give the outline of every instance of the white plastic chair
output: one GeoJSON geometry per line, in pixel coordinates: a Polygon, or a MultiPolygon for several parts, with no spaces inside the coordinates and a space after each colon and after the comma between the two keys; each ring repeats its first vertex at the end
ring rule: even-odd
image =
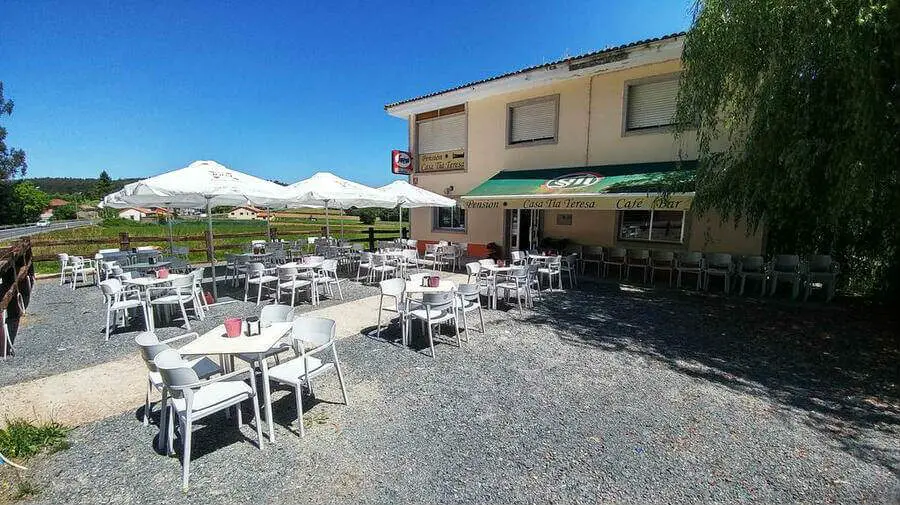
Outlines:
{"type": "Polygon", "coordinates": [[[730,279],[734,271],[734,264],[731,255],[726,253],[711,253],[707,255],[705,267],[705,274],[704,289],[708,291],[709,287],[710,278],[718,276],[723,278],[724,292],[729,294],[730,290],[730,279]]]}
{"type": "Polygon", "coordinates": [[[284,293],[289,292],[291,300],[290,305],[292,308],[295,304],[296,294],[298,290],[305,290],[309,292],[310,301],[313,305],[317,305],[317,290],[313,289],[313,281],[305,278],[301,278],[297,268],[292,266],[279,266],[277,269],[278,282],[276,288],[276,301],[280,301],[284,293]]]}
{"type": "MultiPolygon", "coordinates": [[[[171,348],[169,344],[189,338],[198,338],[198,334],[194,332],[166,339],[161,341],[155,333],[148,331],[137,334],[134,341],[140,348],[140,353],[148,369],[148,387],[146,393],[143,420],[144,427],[149,424],[149,415],[151,411],[150,395],[154,389],[161,392],[163,387],[162,379],[153,361],[160,352],[171,348]]],[[[206,357],[199,357],[187,361],[201,379],[208,378],[222,371],[218,364],[206,357]]],[[[160,439],[163,436],[161,432],[160,439]]]]}
{"type": "Polygon", "coordinates": [[[424,293],[419,307],[409,311],[409,317],[422,321],[425,324],[431,350],[431,358],[435,357],[433,334],[433,326],[447,322],[454,321],[453,326],[456,332],[457,345],[461,348],[461,342],[459,329],[456,318],[455,293],[451,292],[439,292],[437,293],[424,293]]]}
{"type": "Polygon", "coordinates": [[[587,266],[590,265],[597,265],[597,276],[600,276],[603,266],[604,250],[602,246],[587,246],[583,248],[583,254],[581,258],[581,273],[584,274],[587,266]]]}
{"type": "Polygon", "coordinates": [[[480,274],[482,270],[482,266],[478,261],[474,261],[465,264],[467,275],[467,283],[471,283],[473,277],[475,278],[477,283],[480,279],[480,274]]]}
{"type": "Polygon", "coordinates": [[[553,286],[553,278],[556,277],[558,281],[560,290],[563,290],[562,277],[561,273],[562,269],[561,265],[562,261],[560,256],[553,256],[548,260],[544,266],[540,266],[537,270],[538,274],[538,290],[542,289],[540,281],[543,276],[546,276],[548,280],[548,287],[552,292],[553,286]]]}
{"type": "Polygon", "coordinates": [[[288,385],[294,388],[297,413],[297,422],[301,437],[305,436],[301,387],[305,385],[312,395],[313,391],[311,380],[335,370],[340,386],[344,404],[348,404],[347,394],[335,345],[335,334],[336,322],[330,319],[311,317],[301,317],[294,322],[292,330],[292,343],[295,353],[295,357],[269,369],[269,381],[288,385]],[[330,351],[332,355],[332,362],[324,361],[317,356],[330,351]]]}
{"type": "MultiPolygon", "coordinates": [[[[259,318],[261,326],[266,327],[274,323],[293,322],[295,318],[295,310],[293,306],[279,304],[265,305],[261,310],[259,318]]],[[[263,354],[237,354],[238,358],[252,365],[257,362],[260,358],[267,359],[274,356],[276,364],[280,362],[280,353],[290,349],[290,337],[286,336],[280,340],[263,354]]]]}
{"type": "Polygon", "coordinates": [[[651,283],[655,281],[657,272],[662,272],[667,274],[668,280],[668,284],[671,288],[674,278],[675,259],[674,252],[670,251],[662,251],[656,250],[651,252],[650,263],[650,277],[651,283]]]}
{"type": "Polygon", "coordinates": [[[334,299],[334,287],[337,287],[337,290],[340,300],[344,300],[341,287],[342,280],[338,275],[337,271],[338,265],[337,260],[333,259],[328,259],[322,262],[320,273],[316,278],[316,291],[320,285],[324,286],[330,298],[334,299]]]}
{"type": "Polygon", "coordinates": [[[373,254],[372,259],[372,265],[369,270],[370,282],[376,274],[380,274],[380,281],[384,281],[386,274],[390,277],[395,277],[397,268],[386,261],[386,256],[379,254],[373,254]]]}
{"type": "Polygon", "coordinates": [[[740,259],[738,263],[736,275],[740,281],[739,290],[739,295],[743,295],[745,288],[747,278],[759,281],[760,287],[760,296],[765,296],[768,274],[768,269],[763,257],[757,255],[755,256],[746,256],[740,259]]]}
{"type": "Polygon", "coordinates": [[[191,328],[190,323],[187,315],[186,304],[190,304],[195,314],[199,318],[200,310],[195,299],[194,290],[194,279],[190,276],[173,279],[169,287],[163,286],[156,286],[148,287],[146,291],[147,298],[149,305],[148,311],[151,316],[151,328],[155,327],[152,308],[155,306],[178,306],[185,324],[186,329],[190,332],[191,328]],[[155,299],[153,293],[162,293],[155,299]]]}
{"type": "Polygon", "coordinates": [[[400,278],[395,278],[384,280],[379,282],[380,293],[376,337],[380,339],[380,334],[382,327],[382,312],[389,312],[396,313],[401,331],[401,338],[404,346],[407,342],[408,329],[407,325],[408,313],[405,292],[406,281],[400,278]],[[388,299],[389,304],[385,306],[386,296],[388,299]]]}
{"type": "MultiPolygon", "coordinates": [[[[566,256],[562,257],[560,267],[562,275],[568,278],[570,284],[570,288],[574,288],[578,283],[577,275],[578,253],[571,253],[566,256]]],[[[561,282],[561,287],[562,285],[562,279],[561,282]]]]}
{"type": "Polygon", "coordinates": [[[127,324],[128,312],[131,309],[135,309],[139,308],[145,324],[145,330],[149,330],[152,327],[149,321],[148,310],[144,300],[141,297],[140,291],[135,288],[125,288],[118,279],[113,278],[100,282],[100,286],[106,305],[106,316],[105,339],[108,342],[110,335],[110,320],[112,315],[117,326],[120,320],[123,327],[127,324]]]}
{"type": "Polygon", "coordinates": [[[826,292],[826,302],[830,302],[834,295],[838,276],[840,272],[839,264],[833,260],[830,255],[813,255],[808,258],[806,278],[806,287],[803,300],[806,301],[810,295],[815,284],[821,284],[826,292]]]}
{"type": "Polygon", "coordinates": [[[625,272],[626,262],[627,250],[623,248],[611,248],[604,256],[602,260],[604,277],[608,277],[609,269],[610,266],[614,266],[618,268],[619,277],[622,278],[625,272]]]}
{"type": "Polygon", "coordinates": [[[81,274],[82,284],[87,283],[87,276],[91,276],[95,285],[99,285],[100,277],[98,269],[93,260],[84,258],[79,256],[70,256],[69,260],[72,266],[72,288],[74,292],[77,285],[77,278],[81,274]]]}
{"type": "Polygon", "coordinates": [[[797,299],[802,281],[802,274],[800,258],[796,255],[776,255],[772,262],[770,269],[771,281],[770,296],[775,294],[779,282],[790,282],[792,285],[792,299],[797,299]]]}
{"type": "Polygon", "coordinates": [[[527,262],[527,256],[525,252],[519,250],[515,250],[510,253],[511,255],[511,265],[520,266],[524,266],[527,262]]]}
{"type": "Polygon", "coordinates": [[[511,294],[515,294],[519,310],[523,310],[522,300],[525,299],[527,305],[530,298],[530,289],[528,275],[528,268],[533,266],[532,271],[536,272],[539,268],[537,264],[533,264],[535,265],[516,267],[507,274],[503,276],[502,280],[498,278],[498,282],[496,286],[497,293],[494,296],[500,297],[499,291],[503,291],[508,302],[511,294]]]}
{"type": "Polygon", "coordinates": [[[682,285],[682,274],[696,275],[696,288],[699,292],[701,288],[705,266],[704,259],[701,252],[687,252],[679,255],[677,259],[675,267],[676,273],[676,284],[679,289],[682,285]]]}
{"type": "Polygon", "coordinates": [[[72,275],[74,268],[70,263],[70,258],[68,254],[64,253],[58,253],[57,256],[60,266],[60,285],[64,284],[67,275],[72,275]]]}
{"type": "Polygon", "coordinates": [[[373,253],[365,251],[360,252],[360,258],[357,267],[357,273],[356,280],[360,282],[363,270],[365,270],[367,282],[371,279],[372,274],[371,273],[373,253]]]}
{"type": "Polygon", "coordinates": [[[160,441],[165,439],[167,443],[167,454],[173,453],[174,426],[173,416],[177,418],[182,437],[183,448],[182,455],[182,488],[186,491],[189,484],[190,461],[192,442],[192,430],[194,422],[220,411],[236,406],[237,425],[243,424],[240,404],[248,399],[253,406],[259,449],[263,444],[259,407],[257,400],[255,376],[251,369],[243,369],[208,379],[202,381],[189,362],[181,358],[177,351],[171,349],[160,352],[153,360],[160,374],[164,385],[163,392],[163,405],[169,407],[162,417],[161,434],[166,433],[166,437],[160,436],[160,441]],[[250,379],[250,385],[237,378],[247,375],[250,379]]]}
{"type": "Polygon", "coordinates": [[[268,289],[274,291],[277,289],[278,277],[271,274],[271,270],[266,268],[264,264],[256,262],[257,263],[249,263],[246,270],[245,285],[244,302],[248,301],[249,288],[251,284],[256,285],[257,296],[256,305],[260,305],[262,301],[262,291],[264,286],[268,289]],[[271,285],[276,283],[276,288],[271,285]]]}
{"type": "Polygon", "coordinates": [[[480,294],[481,288],[476,284],[464,284],[458,286],[456,292],[458,297],[456,301],[456,310],[463,320],[463,326],[467,342],[468,340],[469,330],[466,313],[477,311],[479,316],[481,328],[481,333],[486,333],[480,294]]]}

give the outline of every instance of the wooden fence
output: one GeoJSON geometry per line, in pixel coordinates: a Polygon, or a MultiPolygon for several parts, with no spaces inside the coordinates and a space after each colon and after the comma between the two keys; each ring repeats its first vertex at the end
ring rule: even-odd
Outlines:
{"type": "MultiPolygon", "coordinates": [[[[129,250],[136,246],[151,245],[167,245],[169,240],[169,236],[133,236],[126,232],[122,232],[116,237],[108,237],[84,239],[44,240],[36,240],[32,242],[33,246],[44,251],[34,257],[34,261],[56,261],[58,253],[64,252],[71,253],[70,247],[75,246],[83,249],[88,246],[93,250],[108,248],[117,248],[123,250],[129,250]]],[[[189,253],[206,253],[207,260],[211,262],[216,250],[231,250],[237,247],[234,243],[225,243],[234,239],[244,239],[248,242],[255,239],[265,239],[267,235],[263,232],[248,232],[213,234],[212,236],[207,232],[201,235],[189,235],[173,236],[174,244],[187,243],[202,243],[203,247],[190,247],[189,253]]],[[[364,237],[347,238],[348,241],[366,244],[368,250],[374,250],[378,241],[397,237],[397,229],[378,229],[370,227],[362,231],[364,237]]],[[[307,229],[296,229],[272,227],[269,239],[274,240],[280,236],[300,238],[304,239],[310,236],[323,236],[325,232],[324,227],[320,233],[314,233],[307,229]]],[[[402,234],[404,238],[408,237],[408,228],[402,228],[402,234]]]]}
{"type": "Polygon", "coordinates": [[[20,320],[29,302],[34,280],[34,269],[32,261],[32,246],[29,238],[19,239],[9,247],[0,249],[0,290],[0,357],[5,357],[12,354],[12,350],[7,344],[14,342],[20,320]]]}

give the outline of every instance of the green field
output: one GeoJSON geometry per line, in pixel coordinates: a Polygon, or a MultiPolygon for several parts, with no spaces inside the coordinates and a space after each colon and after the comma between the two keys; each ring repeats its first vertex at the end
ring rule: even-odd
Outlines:
{"type": "MultiPolygon", "coordinates": [[[[98,249],[119,247],[119,233],[127,232],[133,246],[156,245],[167,249],[168,226],[152,222],[137,222],[125,220],[110,220],[98,225],[75,229],[54,231],[32,237],[36,273],[50,273],[58,271],[58,264],[54,258],[57,253],[63,252],[92,258],[98,249]],[[45,244],[49,241],[68,241],[86,239],[107,239],[105,243],[87,244],[45,244]],[[143,241],[140,237],[155,237],[143,241]]],[[[214,242],[217,259],[223,260],[225,253],[241,252],[243,245],[254,239],[266,239],[266,221],[243,221],[214,218],[213,225],[214,242]],[[215,237],[235,233],[254,233],[254,236],[227,238],[215,237]]],[[[206,220],[195,219],[177,219],[173,224],[174,244],[191,248],[190,259],[193,263],[206,261],[205,242],[202,238],[207,228],[206,220]]],[[[295,240],[312,236],[321,236],[325,223],[324,216],[303,217],[278,214],[270,225],[277,230],[278,239],[295,240]]],[[[366,239],[369,225],[361,224],[356,216],[344,216],[344,237],[348,239],[366,239]]],[[[398,223],[378,221],[373,227],[377,230],[385,230],[391,233],[376,235],[376,240],[386,240],[399,236],[398,223]]],[[[332,236],[341,237],[340,217],[332,216],[330,220],[332,236]]]]}

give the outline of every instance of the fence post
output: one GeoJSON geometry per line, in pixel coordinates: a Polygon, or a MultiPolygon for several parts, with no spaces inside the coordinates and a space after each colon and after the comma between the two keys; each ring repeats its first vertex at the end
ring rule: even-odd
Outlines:
{"type": "Polygon", "coordinates": [[[408,239],[409,237],[409,232],[408,228],[404,227],[402,227],[402,238],[404,239],[408,239]]]}
{"type": "Polygon", "coordinates": [[[278,233],[277,232],[277,227],[272,227],[270,228],[269,241],[273,242],[277,240],[278,233]]]}
{"type": "Polygon", "coordinates": [[[120,232],[119,235],[120,246],[120,250],[125,251],[130,250],[130,240],[128,232],[120,232]]]}
{"type": "Polygon", "coordinates": [[[375,251],[375,233],[374,227],[369,227],[367,232],[368,234],[367,241],[368,239],[368,250],[371,251],[375,251]]]}

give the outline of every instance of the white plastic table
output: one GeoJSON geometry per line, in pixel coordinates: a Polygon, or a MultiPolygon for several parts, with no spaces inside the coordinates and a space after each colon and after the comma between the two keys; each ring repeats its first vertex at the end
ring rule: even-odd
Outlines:
{"type": "Polygon", "coordinates": [[[411,281],[406,281],[406,285],[405,292],[408,294],[423,294],[427,293],[450,292],[456,289],[456,285],[453,281],[441,279],[438,287],[431,287],[423,286],[419,283],[411,281]]]}
{"type": "MultiPolygon", "coordinates": [[[[293,323],[288,322],[274,323],[261,329],[260,335],[252,336],[244,335],[232,338],[226,337],[224,324],[216,327],[179,349],[179,353],[183,355],[219,355],[224,368],[228,362],[225,357],[231,357],[237,354],[256,354],[260,365],[262,377],[267,427],[270,441],[274,443],[274,427],[271,400],[271,390],[269,382],[267,361],[263,355],[279,342],[291,329],[293,323]]],[[[247,328],[244,324],[242,332],[247,328]]]]}
{"type": "Polygon", "coordinates": [[[152,286],[162,285],[181,278],[187,277],[189,274],[184,274],[170,273],[166,278],[148,277],[144,277],[122,280],[122,284],[127,285],[133,285],[143,289],[152,286]]]}

